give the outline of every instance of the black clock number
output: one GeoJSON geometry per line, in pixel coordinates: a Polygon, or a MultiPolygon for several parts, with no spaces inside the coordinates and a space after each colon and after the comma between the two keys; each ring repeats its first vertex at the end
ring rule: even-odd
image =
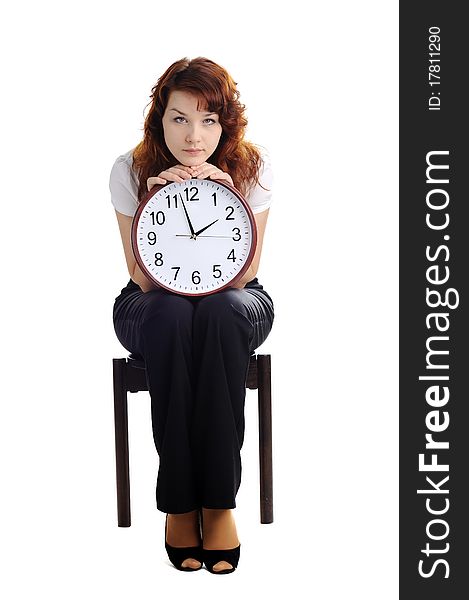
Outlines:
{"type": "Polygon", "coordinates": [[[192,274],[192,282],[197,285],[199,284],[201,280],[200,276],[200,272],[196,270],[192,274]]]}
{"type": "Polygon", "coordinates": [[[181,267],[177,266],[179,267],[172,267],[170,268],[176,270],[174,277],[174,281],[176,281],[177,277],[178,274],[181,267]]]}
{"type": "Polygon", "coordinates": [[[186,195],[186,201],[190,201],[199,200],[198,195],[198,188],[194,186],[190,188],[190,192],[192,192],[192,195],[189,199],[189,188],[185,188],[184,191],[186,195]]]}
{"type": "Polygon", "coordinates": [[[236,231],[238,233],[234,234],[239,237],[232,237],[233,241],[237,241],[241,240],[240,229],[236,227],[237,228],[233,228],[232,231],[236,231]]]}
{"type": "Polygon", "coordinates": [[[161,266],[163,265],[162,254],[161,252],[156,252],[154,256],[155,256],[155,265],[157,266],[161,266]]]}
{"type": "MultiPolygon", "coordinates": [[[[178,204],[178,195],[176,194],[175,193],[172,197],[174,200],[174,206],[177,210],[178,204]]],[[[167,199],[168,205],[168,209],[171,208],[171,197],[172,196],[168,195],[165,198],[167,199]]]]}
{"type": "Polygon", "coordinates": [[[230,212],[229,215],[226,216],[226,220],[236,220],[231,216],[234,212],[234,208],[232,206],[228,206],[224,209],[227,210],[231,210],[231,214],[230,212]]]}
{"type": "Polygon", "coordinates": [[[222,274],[221,270],[218,267],[222,266],[220,265],[213,265],[213,277],[218,278],[220,278],[222,274]],[[218,275],[215,275],[215,272],[218,272],[218,275]]]}
{"type": "Polygon", "coordinates": [[[157,241],[157,237],[155,232],[149,231],[147,237],[149,245],[155,245],[157,241]]]}
{"type": "Polygon", "coordinates": [[[216,192],[215,191],[212,195],[214,202],[214,206],[218,205],[217,204],[216,192]]]}
{"type": "Polygon", "coordinates": [[[234,263],[236,259],[236,258],[234,254],[234,249],[232,249],[227,257],[227,259],[231,259],[234,263]]]}
{"type": "Polygon", "coordinates": [[[152,223],[153,225],[157,224],[160,225],[164,224],[165,220],[165,215],[163,211],[158,211],[155,217],[155,213],[151,211],[150,215],[152,218],[152,223]]]}

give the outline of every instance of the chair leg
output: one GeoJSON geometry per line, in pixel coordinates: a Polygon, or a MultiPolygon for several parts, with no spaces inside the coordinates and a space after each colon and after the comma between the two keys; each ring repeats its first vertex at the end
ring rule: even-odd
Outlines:
{"type": "Polygon", "coordinates": [[[127,527],[131,526],[130,505],[129,453],[128,440],[128,424],[127,401],[127,393],[125,382],[126,359],[113,359],[114,410],[115,434],[116,473],[117,495],[118,527],[127,527]]]}
{"type": "Polygon", "coordinates": [[[260,471],[260,503],[261,523],[266,524],[273,522],[273,502],[272,459],[272,427],[271,404],[271,355],[257,355],[258,377],[258,398],[259,420],[259,449],[260,471]]]}

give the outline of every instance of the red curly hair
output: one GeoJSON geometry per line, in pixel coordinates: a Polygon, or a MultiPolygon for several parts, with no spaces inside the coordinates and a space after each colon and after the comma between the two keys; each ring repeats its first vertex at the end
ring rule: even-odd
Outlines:
{"type": "Polygon", "coordinates": [[[217,113],[222,127],[222,132],[218,146],[210,158],[210,162],[231,176],[235,187],[244,194],[259,181],[259,172],[261,164],[260,152],[253,144],[243,139],[248,120],[244,117],[245,107],[239,100],[240,93],[236,88],[236,83],[225,69],[207,58],[199,57],[191,60],[184,58],[173,63],[159,79],[152,89],[152,102],[143,127],[144,135],[143,139],[133,150],[133,167],[139,179],[138,200],[141,201],[148,192],[146,184],[148,177],[157,175],[164,170],[178,163],[168,148],[164,139],[162,120],[171,90],[181,90],[194,94],[198,99],[198,111],[201,104],[204,110],[217,113]]]}

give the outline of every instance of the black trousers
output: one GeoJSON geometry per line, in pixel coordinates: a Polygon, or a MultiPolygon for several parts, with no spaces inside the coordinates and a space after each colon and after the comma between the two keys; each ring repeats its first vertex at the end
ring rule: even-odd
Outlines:
{"type": "Polygon", "coordinates": [[[121,344],[130,352],[139,354],[144,358],[151,404],[153,438],[159,457],[159,466],[156,488],[156,503],[159,510],[166,513],[182,513],[202,508],[225,509],[236,507],[235,498],[241,482],[241,448],[243,443],[245,426],[244,416],[245,386],[251,353],[267,339],[274,320],[274,308],[272,299],[255,277],[243,289],[229,288],[208,296],[196,297],[182,296],[160,288],[144,293],[131,279],[115,300],[113,310],[114,329],[121,344]]]}

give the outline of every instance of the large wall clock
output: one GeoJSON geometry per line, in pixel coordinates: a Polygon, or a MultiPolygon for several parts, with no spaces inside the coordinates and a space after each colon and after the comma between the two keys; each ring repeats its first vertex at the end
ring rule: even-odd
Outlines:
{"type": "Polygon", "coordinates": [[[179,183],[173,182],[154,186],[139,205],[132,222],[131,238],[134,255],[139,266],[149,279],[159,286],[178,294],[193,296],[201,296],[214,293],[233,285],[247,270],[254,256],[257,239],[256,223],[249,204],[239,191],[225,181],[193,178],[179,183]]]}

